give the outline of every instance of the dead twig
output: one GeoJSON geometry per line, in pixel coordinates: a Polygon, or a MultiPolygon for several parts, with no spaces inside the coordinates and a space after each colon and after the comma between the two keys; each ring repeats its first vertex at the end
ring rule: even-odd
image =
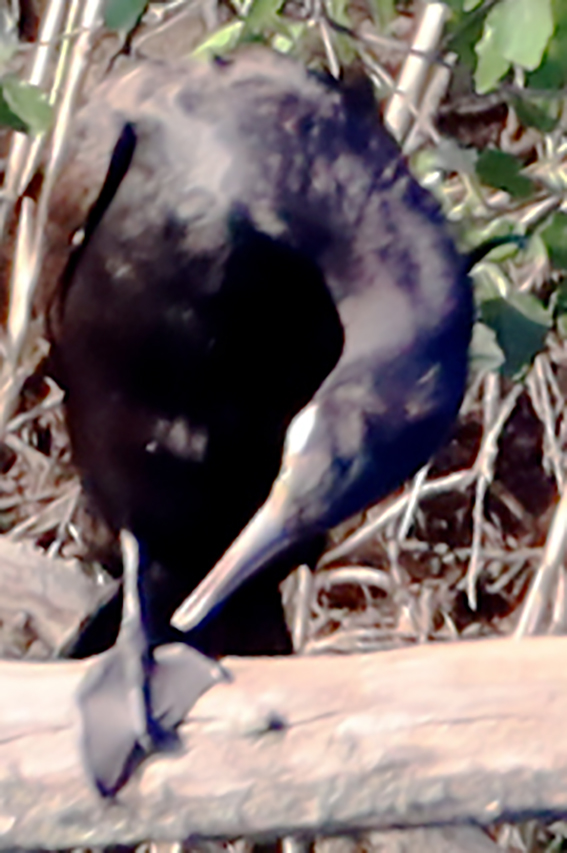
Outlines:
{"type": "Polygon", "coordinates": [[[50,558],[29,543],[14,542],[3,536],[0,540],[0,621],[5,622],[9,613],[29,622],[31,631],[40,639],[45,647],[55,652],[71,639],[87,616],[108,600],[116,590],[116,583],[98,584],[83,572],[78,561],[50,558]]]}

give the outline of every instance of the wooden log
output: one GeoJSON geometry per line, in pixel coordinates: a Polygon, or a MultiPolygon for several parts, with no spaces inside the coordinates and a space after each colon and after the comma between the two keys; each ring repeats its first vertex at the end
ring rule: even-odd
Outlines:
{"type": "Polygon", "coordinates": [[[74,694],[86,671],[97,662],[5,663],[0,664],[0,847],[66,848],[134,843],[142,839],[176,840],[194,837],[251,837],[267,839],[285,835],[331,834],[366,829],[472,822],[487,824],[498,819],[567,815],[567,638],[534,638],[521,641],[497,640],[425,646],[365,655],[225,660],[234,681],[216,686],[199,700],[180,729],[179,752],[149,759],[113,801],[104,801],[91,787],[81,760],[79,719],[74,694]]]}

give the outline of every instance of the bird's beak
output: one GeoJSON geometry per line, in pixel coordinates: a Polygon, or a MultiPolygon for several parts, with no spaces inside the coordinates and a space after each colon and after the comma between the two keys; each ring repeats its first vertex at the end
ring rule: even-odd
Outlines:
{"type": "Polygon", "coordinates": [[[218,606],[259,570],[286,551],[293,541],[285,523],[289,515],[289,493],[286,482],[278,477],[267,500],[216,565],[172,616],[171,623],[178,630],[187,631],[196,627],[218,606]]]}

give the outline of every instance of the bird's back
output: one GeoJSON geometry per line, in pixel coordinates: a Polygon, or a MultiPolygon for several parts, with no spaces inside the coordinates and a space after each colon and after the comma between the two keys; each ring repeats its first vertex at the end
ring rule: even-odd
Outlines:
{"type": "MultiPolygon", "coordinates": [[[[68,417],[76,460],[88,485],[112,525],[130,527],[165,572],[165,585],[178,586],[173,598],[188,592],[212,567],[268,495],[280,465],[285,434],[293,417],[312,399],[335,408],[347,445],[360,438],[360,427],[348,425],[358,411],[374,426],[374,437],[362,450],[388,462],[386,474],[373,462],[357,502],[363,506],[395,486],[427,459],[454,415],[462,393],[470,317],[470,297],[457,256],[434,201],[413,181],[363,89],[347,90],[313,75],[284,57],[253,49],[226,63],[176,65],[144,63],[105,84],[79,116],[74,150],[58,191],[64,196],[78,177],[87,202],[95,201],[80,244],[69,261],[55,350],[58,375],[68,392],[68,417]]],[[[350,497],[322,520],[319,529],[358,508],[350,497]]]]}

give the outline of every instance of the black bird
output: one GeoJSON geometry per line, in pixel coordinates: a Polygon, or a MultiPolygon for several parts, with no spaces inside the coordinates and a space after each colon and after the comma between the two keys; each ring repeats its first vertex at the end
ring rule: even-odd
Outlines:
{"type": "MultiPolygon", "coordinates": [[[[298,560],[315,562],[329,528],[388,493],[424,464],[442,440],[458,410],[465,381],[472,312],[471,292],[463,259],[457,254],[435,200],[411,177],[397,147],[380,122],[369,83],[358,76],[343,84],[309,73],[289,59],[261,49],[247,49],[228,61],[186,64],[141,63],[103,85],[80,114],[53,216],[70,225],[62,211],[73,193],[81,197],[80,210],[92,204],[65,269],[53,340],[56,374],[67,392],[67,410],[74,455],[89,490],[114,528],[132,531],[142,550],[139,584],[144,630],[150,650],[173,636],[169,621],[178,606],[220,560],[193,598],[175,614],[176,628],[193,628],[188,640],[207,653],[239,652],[251,647],[241,635],[258,631],[258,624],[221,627],[228,608],[207,626],[205,617],[254,574],[256,587],[246,584],[241,596],[254,603],[254,620],[272,612],[278,589],[273,577],[298,560]]],[[[102,791],[116,789],[116,772],[94,770],[102,791]]]]}

